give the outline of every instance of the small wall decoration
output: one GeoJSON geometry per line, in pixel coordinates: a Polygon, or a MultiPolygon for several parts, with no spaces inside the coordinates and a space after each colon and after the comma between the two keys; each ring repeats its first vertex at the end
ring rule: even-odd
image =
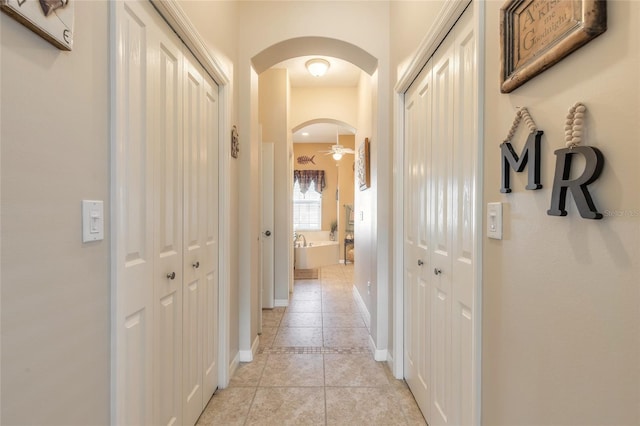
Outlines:
{"type": "Polygon", "coordinates": [[[73,46],[74,8],[74,0],[0,0],[0,8],[6,13],[61,50],[71,51],[73,46]]]}
{"type": "Polygon", "coordinates": [[[582,141],[583,132],[584,114],[587,108],[581,103],[577,103],[570,108],[565,127],[566,148],[555,150],[556,160],[555,174],[552,193],[551,206],[547,213],[548,215],[561,216],[568,215],[565,209],[567,192],[571,191],[574,200],[581,216],[590,219],[602,219],[603,215],[598,212],[587,186],[597,180],[604,166],[604,156],[597,148],[580,145],[582,141]],[[585,167],[582,175],[574,179],[570,179],[571,173],[572,158],[576,155],[582,155],[585,160],[585,167]]]}
{"type": "Polygon", "coordinates": [[[361,191],[365,190],[370,187],[370,143],[368,138],[365,138],[365,141],[358,147],[357,160],[357,172],[356,172],[358,184],[361,191]]]}
{"type": "Polygon", "coordinates": [[[505,193],[511,193],[510,182],[510,166],[517,172],[522,172],[530,159],[531,163],[528,170],[528,183],[525,189],[536,190],[543,188],[540,182],[540,144],[543,131],[538,130],[531,116],[526,108],[519,108],[511,128],[503,143],[500,145],[502,158],[502,184],[500,192],[505,193]],[[523,150],[519,157],[513,148],[511,142],[516,130],[523,118],[530,132],[523,150]]]}
{"type": "Polygon", "coordinates": [[[316,155],[311,156],[311,157],[304,155],[296,157],[297,163],[301,165],[309,164],[310,163],[315,165],[316,164],[314,160],[315,156],[316,155]]]}
{"type": "Polygon", "coordinates": [[[501,93],[509,93],[532,78],[554,65],[571,53],[607,30],[606,0],[508,0],[501,9],[501,93]]]}
{"type": "Polygon", "coordinates": [[[232,127],[231,136],[231,154],[233,158],[238,158],[239,152],[239,137],[237,128],[235,125],[232,127]]]}

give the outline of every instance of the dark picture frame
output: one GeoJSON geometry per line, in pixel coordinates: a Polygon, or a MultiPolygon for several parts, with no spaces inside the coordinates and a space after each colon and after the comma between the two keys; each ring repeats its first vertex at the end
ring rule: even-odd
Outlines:
{"type": "Polygon", "coordinates": [[[357,169],[356,174],[359,187],[361,191],[365,190],[370,187],[370,142],[368,138],[365,138],[365,140],[358,148],[356,166],[357,164],[357,169]]]}
{"type": "Polygon", "coordinates": [[[508,0],[500,9],[501,67],[501,93],[509,93],[562,60],[571,53],[606,31],[607,27],[606,0],[508,0]]]}

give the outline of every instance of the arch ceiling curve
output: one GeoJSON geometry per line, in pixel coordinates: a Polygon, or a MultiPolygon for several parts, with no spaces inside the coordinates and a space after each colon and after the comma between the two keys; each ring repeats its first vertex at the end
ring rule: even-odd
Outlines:
{"type": "Polygon", "coordinates": [[[331,124],[345,129],[350,133],[355,133],[356,129],[348,123],[343,121],[329,118],[317,118],[319,119],[314,119],[306,121],[292,128],[292,133],[295,133],[308,126],[315,124],[331,124]]]}
{"type": "Polygon", "coordinates": [[[291,130],[293,143],[338,143],[338,135],[355,135],[356,129],[348,123],[340,120],[329,118],[317,118],[300,123],[291,130]]]}
{"type": "Polygon", "coordinates": [[[368,74],[372,76],[378,66],[378,59],[359,47],[347,42],[341,40],[325,37],[309,36],[289,39],[275,44],[265,49],[253,57],[251,61],[256,73],[260,74],[274,65],[279,63],[285,60],[301,56],[314,55],[336,57],[352,63],[357,66],[368,74]]]}

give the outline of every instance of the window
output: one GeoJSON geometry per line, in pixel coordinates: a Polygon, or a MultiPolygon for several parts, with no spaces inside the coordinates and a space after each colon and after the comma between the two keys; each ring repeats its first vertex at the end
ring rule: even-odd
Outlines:
{"type": "Polygon", "coordinates": [[[310,184],[308,190],[304,194],[301,192],[299,182],[296,180],[294,184],[293,195],[293,214],[294,230],[321,230],[322,208],[322,198],[321,193],[318,193],[315,188],[315,183],[310,184]]]}

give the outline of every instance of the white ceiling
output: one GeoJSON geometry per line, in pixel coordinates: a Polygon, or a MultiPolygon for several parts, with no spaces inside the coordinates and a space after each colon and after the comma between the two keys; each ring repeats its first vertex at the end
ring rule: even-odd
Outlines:
{"type": "Polygon", "coordinates": [[[361,70],[353,64],[338,58],[323,56],[302,56],[281,62],[271,68],[287,69],[290,81],[292,87],[356,87],[359,81],[361,70]],[[305,63],[309,60],[315,58],[321,58],[329,61],[330,67],[325,75],[321,77],[315,77],[310,74],[305,67],[305,63]]]}
{"type": "MultiPolygon", "coordinates": [[[[271,68],[287,69],[289,76],[291,86],[296,88],[305,87],[357,87],[362,70],[351,63],[338,58],[325,56],[303,56],[280,62],[271,68]],[[322,58],[330,62],[330,67],[325,75],[321,77],[315,77],[310,74],[305,67],[305,63],[312,58],[322,58]]],[[[332,123],[314,123],[293,133],[293,143],[300,143],[330,142],[337,143],[337,134],[343,135],[354,134],[353,129],[332,123]],[[303,133],[308,133],[308,135],[303,135],[303,133]]]]}

